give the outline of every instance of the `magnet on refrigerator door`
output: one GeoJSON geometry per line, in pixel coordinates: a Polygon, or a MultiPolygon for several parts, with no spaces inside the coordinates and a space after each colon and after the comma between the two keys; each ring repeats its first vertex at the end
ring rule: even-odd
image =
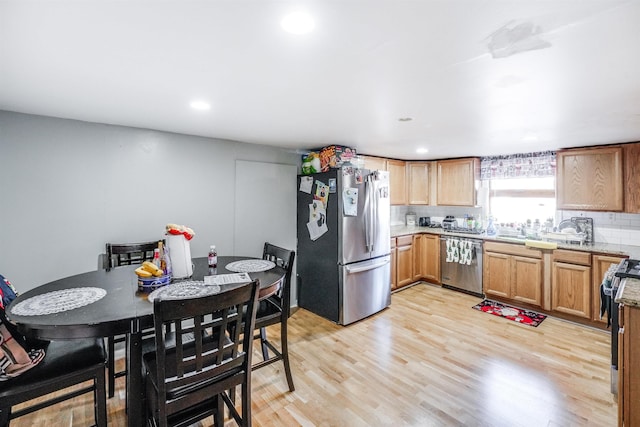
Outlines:
{"type": "Polygon", "coordinates": [[[343,208],[345,216],[357,216],[358,190],[357,188],[345,188],[343,191],[343,208]]]}

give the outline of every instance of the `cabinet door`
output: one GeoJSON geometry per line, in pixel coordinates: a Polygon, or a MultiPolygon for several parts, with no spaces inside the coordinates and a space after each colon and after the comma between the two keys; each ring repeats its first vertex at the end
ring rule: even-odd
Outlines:
{"type": "Polygon", "coordinates": [[[607,322],[606,316],[603,316],[603,319],[600,319],[600,286],[605,274],[611,265],[618,265],[624,258],[601,255],[593,255],[592,264],[592,320],[606,324],[607,322]]]}
{"type": "Polygon", "coordinates": [[[405,286],[414,282],[413,277],[413,254],[412,245],[408,245],[404,246],[397,246],[397,287],[405,286]]]}
{"type": "Polygon", "coordinates": [[[476,181],[478,173],[479,163],[478,158],[469,158],[467,159],[461,159],[440,161],[436,162],[437,168],[437,204],[451,206],[474,206],[476,203],[476,181]]]}
{"type": "Polygon", "coordinates": [[[560,312],[585,318],[591,318],[591,267],[564,263],[560,262],[553,262],[551,288],[552,296],[551,301],[553,310],[560,312]]]}
{"type": "Polygon", "coordinates": [[[430,186],[429,173],[429,162],[420,162],[418,163],[407,163],[408,187],[408,203],[415,205],[429,205],[429,190],[430,186]]]}
{"type": "Polygon", "coordinates": [[[631,213],[640,213],[640,143],[633,143],[623,145],[624,163],[624,211],[631,213]]]}
{"type": "Polygon", "coordinates": [[[490,252],[485,252],[484,257],[483,286],[485,294],[489,295],[493,295],[505,298],[511,298],[511,256],[503,254],[490,252]]]}
{"type": "Polygon", "coordinates": [[[601,148],[566,150],[557,152],[557,182],[556,187],[557,209],[578,210],[622,211],[624,202],[623,181],[622,146],[601,148]]]}
{"type": "Polygon", "coordinates": [[[440,272],[440,240],[438,235],[424,234],[422,238],[423,256],[422,255],[423,271],[423,277],[433,283],[441,283],[440,272]]]}
{"type": "Polygon", "coordinates": [[[397,160],[387,159],[387,170],[389,171],[390,189],[390,205],[407,205],[407,196],[406,162],[397,160]]]}
{"type": "Polygon", "coordinates": [[[378,157],[363,156],[364,162],[364,168],[371,170],[380,170],[387,171],[387,159],[378,157]]]}
{"type": "Polygon", "coordinates": [[[414,234],[413,237],[413,280],[414,282],[422,279],[423,275],[423,270],[424,266],[423,259],[424,255],[423,238],[423,234],[414,234]]]}
{"type": "Polygon", "coordinates": [[[543,280],[542,276],[543,272],[542,264],[542,260],[538,259],[516,256],[512,256],[511,265],[512,279],[511,298],[515,300],[540,307],[542,304],[542,290],[543,280]]]}

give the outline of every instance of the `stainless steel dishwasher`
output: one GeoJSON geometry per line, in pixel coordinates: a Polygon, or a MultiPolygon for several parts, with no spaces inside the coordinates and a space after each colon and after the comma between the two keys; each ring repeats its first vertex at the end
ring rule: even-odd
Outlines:
{"type": "Polygon", "coordinates": [[[459,290],[469,294],[484,297],[482,284],[483,266],[482,240],[456,236],[458,235],[442,235],[440,244],[441,280],[443,287],[459,290]],[[450,252],[456,247],[470,248],[470,253],[455,255],[450,252]],[[449,247],[450,253],[446,252],[449,247]]]}

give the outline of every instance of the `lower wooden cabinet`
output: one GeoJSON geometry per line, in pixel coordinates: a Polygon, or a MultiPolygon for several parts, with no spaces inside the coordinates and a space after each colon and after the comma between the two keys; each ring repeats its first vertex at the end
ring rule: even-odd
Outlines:
{"type": "Polygon", "coordinates": [[[439,235],[427,234],[423,234],[421,244],[421,274],[422,278],[431,282],[439,284],[441,282],[440,267],[440,239],[439,235]]]}
{"type": "Polygon", "coordinates": [[[592,314],[591,295],[592,291],[591,274],[591,254],[586,252],[563,250],[554,250],[553,255],[551,287],[551,309],[563,313],[583,318],[592,319],[592,314]]]}
{"type": "Polygon", "coordinates": [[[397,271],[397,286],[400,287],[405,286],[414,282],[413,271],[413,247],[412,236],[404,236],[399,238],[398,237],[397,250],[397,271]],[[404,237],[408,237],[409,238],[405,241],[404,237]]]}
{"type": "Polygon", "coordinates": [[[516,245],[486,242],[483,263],[483,288],[486,295],[509,299],[540,307],[542,303],[543,275],[543,264],[541,251],[527,248],[521,245],[516,245]]]}
{"type": "MultiPolygon", "coordinates": [[[[395,257],[395,285],[392,289],[403,287],[414,282],[413,263],[414,265],[413,252],[413,236],[410,235],[406,236],[401,236],[396,238],[395,257]]],[[[394,283],[393,278],[391,283],[394,283]]]]}
{"type": "Polygon", "coordinates": [[[396,237],[391,239],[391,289],[394,290],[421,280],[427,280],[433,283],[440,284],[440,242],[439,235],[418,233],[419,234],[396,237]]]}

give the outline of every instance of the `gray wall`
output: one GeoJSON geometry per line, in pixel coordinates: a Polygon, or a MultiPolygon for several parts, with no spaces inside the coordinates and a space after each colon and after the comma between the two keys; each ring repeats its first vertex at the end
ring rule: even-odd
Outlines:
{"type": "MultiPolygon", "coordinates": [[[[62,277],[97,269],[100,265],[105,243],[140,241],[163,238],[165,223],[186,224],[197,232],[191,243],[192,257],[205,256],[210,244],[216,244],[219,254],[235,254],[234,241],[252,239],[251,235],[235,236],[242,228],[235,228],[236,160],[243,160],[295,166],[283,168],[291,173],[289,185],[296,186],[295,173],[299,165],[300,155],[283,149],[147,130],[36,116],[0,111],[0,265],[0,272],[22,291],[62,277]]],[[[261,253],[263,240],[257,243],[256,254],[261,253]]],[[[282,206],[269,206],[270,209],[290,209],[282,206]]],[[[295,198],[290,204],[295,211],[295,198]]],[[[295,224],[290,225],[295,237],[295,224]]]]}

